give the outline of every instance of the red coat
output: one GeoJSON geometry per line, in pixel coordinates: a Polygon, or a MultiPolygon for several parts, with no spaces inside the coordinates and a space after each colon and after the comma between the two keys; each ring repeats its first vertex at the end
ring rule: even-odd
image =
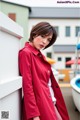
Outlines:
{"type": "Polygon", "coordinates": [[[26,43],[26,45],[21,51],[20,49],[19,56],[19,62],[20,72],[23,77],[23,92],[24,96],[23,103],[23,120],[32,120],[32,118],[36,116],[40,116],[40,120],[57,120],[55,112],[54,107],[50,93],[48,86],[49,77],[50,79],[51,77],[52,84],[52,88],[54,91],[55,99],[56,97],[57,101],[56,106],[60,114],[63,119],[64,120],[69,120],[69,117],[67,111],[62,95],[61,91],[58,84],[57,83],[52,72],[50,64],[46,61],[44,57],[41,53],[41,52],[32,47],[29,43],[26,43]]]}

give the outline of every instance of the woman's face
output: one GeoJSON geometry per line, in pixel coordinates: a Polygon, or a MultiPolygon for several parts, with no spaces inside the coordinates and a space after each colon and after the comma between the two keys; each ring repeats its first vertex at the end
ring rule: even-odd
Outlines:
{"type": "Polygon", "coordinates": [[[46,47],[50,42],[52,38],[52,34],[47,36],[42,35],[36,36],[33,40],[31,44],[32,44],[32,47],[33,45],[36,49],[40,50],[46,47]]]}

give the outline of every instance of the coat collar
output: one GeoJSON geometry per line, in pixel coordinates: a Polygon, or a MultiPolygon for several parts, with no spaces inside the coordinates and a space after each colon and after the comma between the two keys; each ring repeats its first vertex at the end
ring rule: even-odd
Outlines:
{"type": "Polygon", "coordinates": [[[36,55],[40,54],[41,52],[29,44],[29,42],[26,42],[25,45],[25,47],[27,47],[36,55]]]}
{"type": "Polygon", "coordinates": [[[42,52],[38,50],[29,44],[29,42],[26,42],[25,45],[25,47],[28,47],[32,52],[34,54],[37,56],[37,55],[41,57],[42,58],[44,58],[42,59],[50,65],[47,61],[45,56],[41,53],[42,52]]]}

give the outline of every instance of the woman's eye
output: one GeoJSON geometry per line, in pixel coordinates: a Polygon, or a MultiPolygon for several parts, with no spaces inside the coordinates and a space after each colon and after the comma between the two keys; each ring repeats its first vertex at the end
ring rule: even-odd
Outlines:
{"type": "Polygon", "coordinates": [[[46,36],[42,35],[40,36],[43,38],[46,36]]]}
{"type": "Polygon", "coordinates": [[[52,41],[50,40],[52,39],[48,39],[48,42],[52,41]]]}

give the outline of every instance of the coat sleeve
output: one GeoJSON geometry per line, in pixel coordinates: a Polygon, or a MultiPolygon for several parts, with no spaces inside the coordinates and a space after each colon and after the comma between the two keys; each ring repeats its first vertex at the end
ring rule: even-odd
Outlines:
{"type": "Polygon", "coordinates": [[[62,93],[58,84],[56,80],[55,79],[54,75],[53,74],[51,70],[51,81],[52,85],[51,85],[54,92],[55,97],[57,101],[56,102],[56,106],[63,120],[70,120],[69,117],[66,106],[64,100],[62,93]]]}
{"type": "Polygon", "coordinates": [[[32,72],[31,67],[31,59],[30,54],[29,54],[24,51],[23,51],[19,53],[19,65],[20,73],[23,79],[22,83],[23,85],[23,89],[24,99],[24,103],[27,119],[29,119],[37,116],[41,116],[40,115],[36,102],[34,93],[33,89],[32,80],[31,70],[32,72]]]}

